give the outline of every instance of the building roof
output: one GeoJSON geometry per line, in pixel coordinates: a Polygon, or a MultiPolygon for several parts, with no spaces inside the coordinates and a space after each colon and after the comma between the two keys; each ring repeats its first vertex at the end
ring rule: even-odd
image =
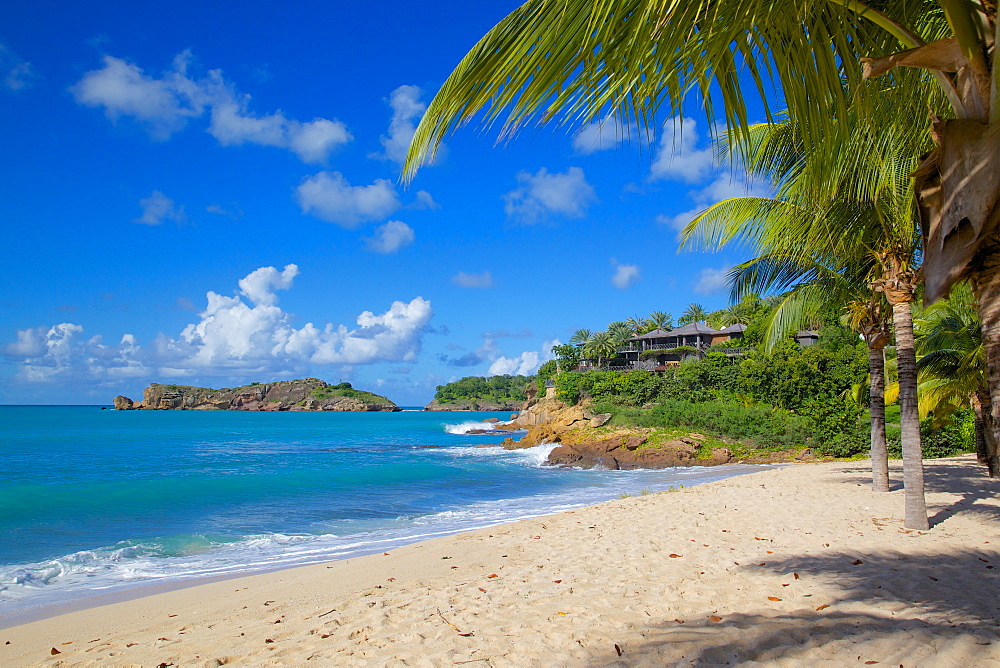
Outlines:
{"type": "Polygon", "coordinates": [[[743,332],[747,329],[747,325],[740,323],[736,323],[720,330],[724,334],[728,334],[740,332],[743,332]]]}
{"type": "Polygon", "coordinates": [[[630,341],[654,339],[661,338],[665,338],[673,335],[672,333],[659,328],[645,334],[629,338],[630,341]]]}
{"type": "Polygon", "coordinates": [[[681,336],[688,336],[698,334],[718,335],[720,331],[698,322],[693,323],[690,323],[670,331],[667,335],[672,337],[681,336]]]}
{"type": "Polygon", "coordinates": [[[803,330],[795,333],[795,338],[818,338],[820,335],[816,332],[807,330],[803,330]]]}

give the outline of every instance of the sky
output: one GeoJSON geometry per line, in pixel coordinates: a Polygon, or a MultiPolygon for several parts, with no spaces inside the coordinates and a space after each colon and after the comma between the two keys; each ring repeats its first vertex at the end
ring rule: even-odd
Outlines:
{"type": "Polygon", "coordinates": [[[43,1],[7,5],[0,28],[0,215],[3,229],[0,317],[0,404],[107,404],[119,393],[137,399],[150,382],[219,387],[303,377],[350,383],[413,407],[431,401],[436,386],[468,375],[531,373],[579,328],[602,330],[611,322],[664,310],[678,317],[692,301],[712,310],[726,306],[725,271],[746,257],[738,248],[715,253],[678,252],[677,231],[698,211],[724,198],[749,192],[740,174],[713,163],[707,122],[695,99],[686,104],[683,124],[664,116],[647,142],[608,119],[582,127],[533,126],[505,141],[475,122],[447,138],[440,158],[405,185],[399,181],[401,160],[426,105],[459,60],[516,2],[384,2],[59,3],[43,1]]]}

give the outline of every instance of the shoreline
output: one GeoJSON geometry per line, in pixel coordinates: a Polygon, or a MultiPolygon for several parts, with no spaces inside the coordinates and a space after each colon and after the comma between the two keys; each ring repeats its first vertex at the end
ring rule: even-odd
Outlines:
{"type": "Polygon", "coordinates": [[[0,663],[14,666],[52,663],[248,663],[317,661],[360,664],[420,659],[436,664],[472,661],[486,665],[565,662],[619,665],[647,662],[685,665],[739,661],[878,662],[911,665],[931,660],[942,665],[1000,662],[1000,604],[994,595],[1000,580],[1000,503],[996,486],[969,457],[927,461],[928,505],[935,526],[929,533],[903,529],[899,462],[892,462],[893,493],[870,492],[866,461],[793,465],[646,496],[632,497],[411,544],[384,553],[212,582],[0,629],[0,663]]]}
{"type": "MultiPolygon", "coordinates": [[[[574,499],[568,506],[564,500],[559,500],[560,510],[533,506],[507,509],[512,516],[499,518],[477,517],[471,523],[451,521],[439,526],[435,523],[409,526],[396,535],[361,534],[332,536],[340,542],[328,548],[310,548],[308,557],[295,561],[279,550],[271,559],[248,563],[241,568],[221,571],[201,565],[189,574],[184,572],[148,576],[142,579],[130,581],[122,580],[90,583],[90,588],[40,590],[37,594],[40,601],[33,603],[31,598],[9,600],[10,610],[0,610],[0,630],[69,613],[216,582],[359,558],[408,545],[491,528],[567,510],[583,508],[615,498],[598,491],[602,498],[588,501],[574,499]],[[345,550],[340,544],[351,547],[345,550]],[[283,563],[267,563],[275,560],[283,563]]],[[[685,467],[672,471],[652,471],[669,475],[667,479],[651,483],[657,488],[703,484],[703,478],[716,476],[735,477],[767,469],[767,466],[734,464],[710,471],[685,467]]],[[[464,508],[454,508],[431,515],[431,517],[461,512],[464,508]]],[[[632,482],[630,492],[637,495],[641,485],[632,482]]],[[[507,499],[508,504],[523,499],[507,499]]],[[[310,536],[322,540],[324,536],[310,536]]]]}

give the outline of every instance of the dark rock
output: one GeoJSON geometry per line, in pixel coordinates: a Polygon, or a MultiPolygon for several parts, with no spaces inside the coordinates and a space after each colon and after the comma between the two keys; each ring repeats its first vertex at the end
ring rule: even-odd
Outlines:
{"type": "Polygon", "coordinates": [[[114,398],[113,402],[115,410],[132,410],[134,407],[134,403],[130,398],[120,395],[114,398]]]}

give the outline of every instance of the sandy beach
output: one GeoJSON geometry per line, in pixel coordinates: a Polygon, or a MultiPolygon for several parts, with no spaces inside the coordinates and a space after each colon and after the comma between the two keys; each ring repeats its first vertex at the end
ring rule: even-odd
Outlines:
{"type": "Polygon", "coordinates": [[[871,493],[866,462],[792,465],[681,490],[617,500],[581,509],[410,545],[384,554],[212,583],[76,612],[0,630],[0,665],[143,665],[300,664],[310,660],[321,665],[703,665],[708,664],[954,666],[1000,665],[1000,483],[986,479],[971,457],[927,461],[928,504],[933,530],[923,533],[902,528],[901,465],[892,463],[893,493],[871,493]]]}

